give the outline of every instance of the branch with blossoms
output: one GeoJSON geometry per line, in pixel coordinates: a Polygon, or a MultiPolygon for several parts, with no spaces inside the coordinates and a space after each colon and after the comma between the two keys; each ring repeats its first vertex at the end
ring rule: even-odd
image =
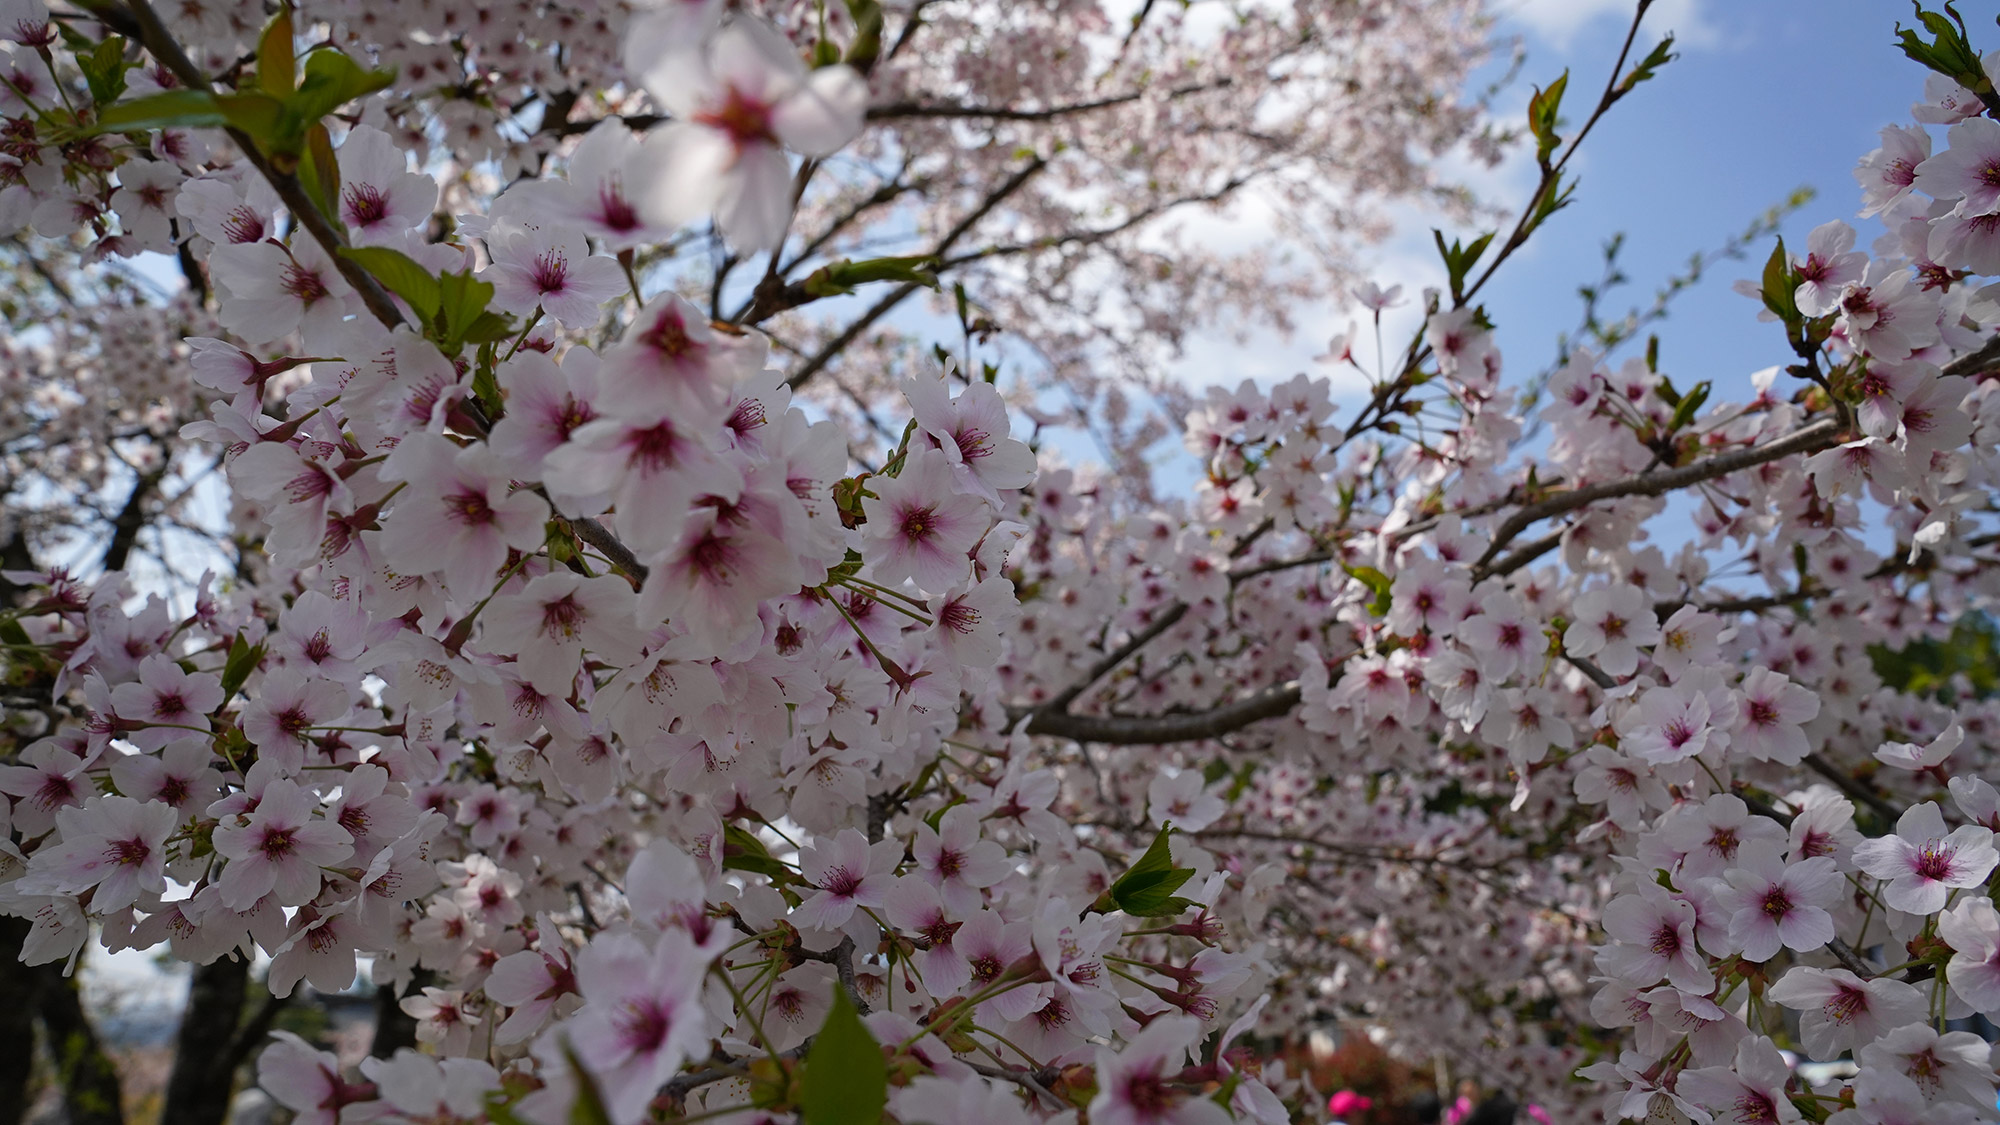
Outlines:
{"type": "MultiPolygon", "coordinates": [[[[1371,385],[1342,428],[1328,376],[1205,391],[1181,431],[1202,477],[1185,500],[1108,470],[1062,468],[1013,435],[1049,384],[1003,371],[1008,341],[1041,356],[1106,445],[1163,426],[1111,379],[1178,340],[1186,307],[1270,309],[1259,260],[1177,245],[1174,214],[1295,178],[1289,221],[1354,219],[1321,185],[1430,185],[1408,153],[1467,134],[1477,115],[1410,92],[1470,65],[1469,4],[1260,8],[1193,52],[1186,20],[1150,9],[1119,33],[976,4],[891,13],[863,0],[803,16],[716,3],[424,30],[408,14],[287,9],[241,29],[134,2],[53,23],[31,1],[0,24],[14,46],[0,220],[87,238],[98,255],[170,251],[199,280],[182,299],[88,320],[89,291],[55,296],[91,364],[156,350],[161,388],[114,431],[78,429],[68,408],[21,431],[51,481],[102,432],[198,450],[165,469],[159,498],[101,488],[107,548],[139,543],[211,484],[242,557],[235,580],[152,593],[129,574],[10,569],[22,597],[0,619],[9,701],[0,909],[25,921],[24,958],[66,967],[90,941],[164,950],[224,986],[261,954],[273,996],[349,988],[365,959],[385,1017],[360,1068],[282,1034],[256,1060],[270,1096],[302,1116],[541,1122],[852,1115],[869,1120],[1294,1121],[1319,1109],[1272,1043],[1320,1020],[1459,1065],[1571,1121],[1610,1087],[1616,1113],[1951,1119],[1985,1112],[1994,1075],[1944,1021],[1991,1007],[1994,705],[1928,689],[1871,660],[1989,608],[1995,301],[1982,289],[1993,142],[1973,88],[1936,88],[1919,115],[1949,132],[1895,129],[1861,165],[1863,202],[1897,237],[1863,254],[1843,223],[1773,252],[1753,290],[1784,335],[1750,402],[1711,403],[1719,377],[1677,385],[1655,352],[1617,365],[1578,350],[1524,408],[1476,299],[1564,200],[1563,168],[1608,110],[1668,61],[1666,44],[1631,65],[1638,21],[1582,129],[1560,136],[1564,79],[1535,92],[1526,126],[1544,182],[1510,233],[1439,242],[1450,293],[1425,294],[1423,330],[1368,368],[1339,340],[1327,358],[1371,385]],[[948,270],[966,354],[941,372],[898,351],[891,314],[948,270]],[[1853,1090],[1812,1090],[1776,1063],[1778,1046],[1858,1059],[1853,1090]],[[1101,264],[1138,330],[1104,322],[1101,264]],[[993,107],[974,121],[872,107],[993,107]]],[[[1962,25],[1940,16],[1920,52],[1940,77],[1966,75],[1962,25]]],[[[120,449],[135,480],[162,468],[120,449]]]]}

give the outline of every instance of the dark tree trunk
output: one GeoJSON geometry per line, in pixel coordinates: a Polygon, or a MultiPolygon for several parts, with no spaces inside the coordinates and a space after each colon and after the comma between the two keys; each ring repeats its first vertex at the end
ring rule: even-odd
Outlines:
{"type": "MultiPolygon", "coordinates": [[[[35,1007],[44,1027],[64,1096],[68,1125],[125,1125],[118,1072],[101,1046],[83,1008],[75,977],[64,977],[60,963],[30,967],[34,982],[35,1007]]],[[[0,956],[18,956],[18,946],[10,953],[0,951],[0,956]]]]}
{"type": "Polygon", "coordinates": [[[423,987],[432,984],[435,975],[424,969],[416,969],[407,992],[399,992],[390,986],[380,987],[376,993],[376,1027],[369,1052],[371,1056],[385,1058],[393,1056],[396,1050],[403,1047],[415,1048],[417,1021],[401,1009],[400,1001],[405,995],[419,993],[423,987]]]}
{"type": "Polygon", "coordinates": [[[225,957],[194,969],[176,1041],[176,1052],[159,1125],[220,1125],[226,1117],[233,1092],[237,1058],[231,1048],[237,1035],[247,992],[248,961],[225,957]]]}
{"type": "Polygon", "coordinates": [[[146,524],[146,506],[164,476],[164,468],[140,475],[135,482],[127,500],[111,521],[112,535],[102,561],[103,569],[107,571],[123,570],[127,564],[131,551],[137,544],[138,534],[146,524]]]}
{"type": "Polygon", "coordinates": [[[34,970],[20,962],[19,953],[30,927],[26,919],[0,915],[0,1125],[19,1125],[24,1119],[29,1099],[29,1083],[35,1047],[34,1006],[31,1000],[36,988],[34,970]]]}

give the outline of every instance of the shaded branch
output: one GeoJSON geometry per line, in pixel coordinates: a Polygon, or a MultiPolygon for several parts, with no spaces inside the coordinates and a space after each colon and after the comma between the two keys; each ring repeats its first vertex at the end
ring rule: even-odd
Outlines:
{"type": "MultiPolygon", "coordinates": [[[[920,288],[915,282],[905,282],[882,298],[861,317],[819,350],[787,379],[787,385],[795,390],[825,367],[879,319],[920,288]]],[[[945,268],[942,259],[945,252],[991,211],[1048,165],[1046,160],[1037,156],[995,190],[974,210],[959,221],[939,242],[930,256],[940,260],[938,270],[945,268]]]]}
{"type": "Polygon", "coordinates": [[[1144,716],[1095,716],[1037,710],[1030,716],[1026,732],[1117,745],[1150,745],[1202,740],[1239,730],[1254,723],[1287,714],[1301,699],[1301,689],[1295,680],[1205,711],[1144,716]]]}
{"type": "Polygon", "coordinates": [[[1806,426],[1785,437],[1762,445],[1721,453],[1678,468],[1575,488],[1518,510],[1502,523],[1486,551],[1474,566],[1475,575],[1481,573],[1509,542],[1534,523],[1602,500],[1636,495],[1655,496],[1794,454],[1811,452],[1835,443],[1843,427],[1839,419],[1827,418],[1806,426]]]}

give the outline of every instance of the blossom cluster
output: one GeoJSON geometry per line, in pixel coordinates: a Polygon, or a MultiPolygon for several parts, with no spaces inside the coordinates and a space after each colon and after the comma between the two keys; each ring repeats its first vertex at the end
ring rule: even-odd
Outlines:
{"type": "MultiPolygon", "coordinates": [[[[882,147],[863,127],[910,79],[852,7],[807,21],[701,2],[593,21],[565,11],[402,36],[404,14],[365,3],[272,17],[224,8],[94,26],[102,51],[30,0],[12,0],[0,22],[16,77],[0,88],[0,229],[88,241],[97,256],[174,253],[205,293],[80,321],[37,353],[39,383],[66,383],[18,413],[60,443],[89,492],[88,388],[126,395],[117,439],[185,440],[195,454],[133,471],[188,480],[209,462],[226,481],[236,562],[169,598],[109,571],[8,570],[26,599],[3,616],[12,752],[0,774],[0,910],[32,920],[25,960],[70,963],[91,938],[199,964],[264,955],[271,992],[346,989],[362,970],[416,1021],[416,1044],[346,1072],[329,1052],[281,1035],[257,1063],[262,1087],[307,1121],[787,1119],[832,1083],[914,1121],[1291,1122],[1323,1100],[1262,1046],[1325,1019],[1513,1091],[1551,1119],[1991,1121],[1996,1079],[1985,1041],[1946,1022],[2000,1011],[2000,916],[1993,907],[2000,704],[1889,682],[1870,654],[1941,636],[1993,602],[1989,497],[2000,461],[1992,248],[2000,133],[1973,92],[1943,84],[1860,165],[1864,207],[1891,231],[1866,253],[1847,224],[1827,223],[1751,285],[1794,363],[1756,374],[1750,401],[1722,403],[1644,360],[1577,351],[1530,399],[1512,386],[1460,261],[1399,366],[1368,369],[1336,338],[1322,375],[1205,391],[1178,423],[1203,480],[1185,501],[1017,441],[1004,385],[969,364],[878,371],[841,406],[793,392],[816,369],[812,342],[755,324],[866,284],[935,280],[907,258],[831,262],[800,280],[782,276],[809,180],[830,156],[882,147]],[[702,229],[720,260],[707,294],[650,269],[702,229]],[[1788,1068],[1779,1045],[1824,1061],[1852,1055],[1852,1081],[1818,1088],[1788,1068]],[[742,315],[722,317],[727,269],[769,255],[742,315]],[[561,76],[601,95],[593,122],[545,91],[561,76]],[[514,138],[528,111],[493,108],[531,88],[553,128],[514,138]],[[522,176],[488,201],[467,183],[489,159],[522,176]],[[227,92],[195,88],[240,57],[257,61],[227,92]],[[424,112],[434,82],[481,92],[424,112]],[[1345,411],[1336,388],[1359,373],[1368,395],[1345,411]]],[[[975,86],[1010,81],[993,61],[961,67],[975,86]]],[[[1379,313],[1402,295],[1367,286],[1358,303],[1379,313]]]]}
{"type": "Polygon", "coordinates": [[[387,130],[357,122],[332,147],[331,246],[245,161],[212,166],[220,135],[151,129],[147,155],[115,149],[97,178],[7,188],[41,212],[109,193],[119,238],[195,255],[215,289],[215,328],[186,340],[185,375],[209,412],[181,432],[216,457],[260,564],[228,584],[203,578],[190,606],[134,597],[123,573],[9,572],[31,594],[13,621],[54,706],[24,719],[27,744],[3,767],[7,910],[32,920],[25,961],[72,961],[94,933],[108,948],[166,949],[185,962],[268,955],[270,991],[346,989],[361,968],[398,995],[428,1053],[369,1060],[359,1084],[302,1041],[282,1039],[258,1063],[265,1089],[309,1120],[477,1117],[497,1098],[522,1120],[568,1121],[579,1098],[623,1124],[663,1106],[691,1114],[785,1106],[791,1082],[840,1081],[802,1049],[848,1007],[898,1076],[892,1106],[904,1119],[1026,1119],[1071,1105],[1226,1119],[1210,1088],[1259,1121],[1285,1121],[1283,1067],[1258,1070],[1233,1043],[1202,1044],[1251,987],[1255,959],[1222,949],[1208,909],[1226,877],[1203,850],[1161,831],[1155,864],[1194,897],[1136,897],[1050,809],[1059,784],[1008,722],[991,674],[1019,605],[1007,563],[1036,464],[993,385],[933,370],[901,388],[911,422],[874,471],[849,476],[847,434],[794,403],[765,338],[712,320],[676,291],[642,294],[628,251],[707,215],[739,250],[775,245],[790,218],[790,152],[821,157],[853,138],[865,89],[847,66],[806,67],[764,23],[711,7],[682,50],[637,77],[678,120],[639,139],[615,121],[585,136],[560,175],[521,183],[433,240],[440,188],[387,130]],[[723,1060],[776,1064],[744,1081],[677,1080],[687,1065],[723,1060]],[[984,721],[961,717],[965,697],[990,701],[984,721]]]}

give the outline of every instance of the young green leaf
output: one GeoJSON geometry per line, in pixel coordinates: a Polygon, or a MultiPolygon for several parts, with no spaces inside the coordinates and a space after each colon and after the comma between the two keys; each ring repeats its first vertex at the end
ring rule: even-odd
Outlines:
{"type": "Polygon", "coordinates": [[[289,4],[281,4],[277,13],[268,23],[259,41],[257,52],[257,86],[275,97],[283,98],[293,93],[297,82],[294,24],[289,4]]]}
{"type": "Polygon", "coordinates": [[[345,103],[387,87],[395,78],[394,70],[364,69],[337,49],[325,48],[311,53],[307,56],[298,88],[287,101],[287,107],[301,133],[306,127],[345,103]]]}
{"type": "Polygon", "coordinates": [[[576,1096],[568,1116],[568,1125],[612,1125],[612,1119],[595,1076],[584,1066],[565,1038],[563,1042],[563,1054],[570,1068],[576,1089],[576,1096]]]}
{"type": "Polygon", "coordinates": [[[302,185],[329,221],[339,224],[340,174],[329,132],[323,122],[313,122],[306,130],[304,147],[306,159],[301,161],[298,172],[302,185]]]}
{"type": "Polygon", "coordinates": [[[1195,904],[1191,901],[1172,894],[1194,876],[1194,869],[1175,867],[1172,862],[1169,840],[1173,830],[1170,824],[1163,827],[1145,853],[1093,904],[1093,908],[1105,912],[1116,909],[1135,917],[1175,916],[1195,904]]]}
{"type": "Polygon", "coordinates": [[[1761,277],[1761,296],[1766,307],[1788,325],[1797,323],[1802,317],[1796,303],[1796,292],[1799,282],[1780,237],[1766,264],[1761,277]]]}
{"type": "Polygon", "coordinates": [[[112,34],[89,50],[79,50],[76,54],[76,61],[86,80],[94,103],[100,106],[109,106],[127,89],[126,72],[130,65],[124,57],[127,40],[112,34]]]}
{"type": "Polygon", "coordinates": [[[492,283],[475,279],[470,270],[444,273],[439,279],[440,298],[437,313],[437,339],[447,354],[454,353],[480,323],[495,290],[492,283]]]}
{"type": "Polygon", "coordinates": [[[173,90],[104,106],[100,112],[96,128],[97,132],[138,132],[167,128],[218,128],[230,123],[214,94],[196,90],[173,90]]]}
{"type": "Polygon", "coordinates": [[[1386,615],[1392,604],[1392,580],[1378,569],[1366,566],[1352,566],[1341,564],[1344,572],[1370,589],[1374,596],[1368,607],[1371,614],[1379,617],[1386,615]]]}
{"type": "Polygon", "coordinates": [[[1640,83],[1651,79],[1663,65],[1677,57],[1671,50],[1675,37],[1669,34],[1654,49],[1629,72],[1616,88],[1614,98],[1627,94],[1640,83]]]}
{"type": "Polygon", "coordinates": [[[392,292],[404,299],[426,324],[438,315],[442,300],[441,282],[421,265],[399,251],[381,247],[343,247],[338,253],[356,262],[392,292]]]}
{"type": "Polygon", "coordinates": [[[857,262],[842,259],[814,271],[803,283],[806,292],[813,297],[829,297],[851,293],[857,285],[878,281],[896,281],[913,282],[934,289],[939,285],[935,273],[924,267],[934,264],[934,259],[928,256],[888,257],[857,262]]]}
{"type": "Polygon", "coordinates": [[[1993,94],[1993,83],[1986,77],[1979,54],[1971,45],[1965,31],[1963,19],[1950,2],[1944,4],[1944,14],[1928,11],[1913,1],[1917,19],[1932,36],[1932,43],[1924,43],[1917,30],[1903,28],[1898,22],[1896,30],[1899,46],[1910,59],[1950,78],[1961,86],[1981,95],[1993,94]]]}
{"type": "Polygon", "coordinates": [[[225,662],[221,683],[226,699],[234,695],[243,685],[262,660],[266,648],[261,644],[249,644],[240,632],[232,640],[225,662]]]}
{"type": "Polygon", "coordinates": [[[797,876],[781,862],[771,856],[767,848],[754,834],[735,824],[729,824],[724,827],[724,857],[722,866],[726,870],[739,870],[763,875],[779,884],[796,881],[797,876]]]}
{"type": "Polygon", "coordinates": [[[861,1020],[843,987],[836,987],[832,1010],[814,1037],[801,1080],[801,1112],[805,1125],[880,1125],[887,1100],[887,1070],[881,1048],[861,1020]]]}
{"type": "Polygon", "coordinates": [[[1562,140],[1555,131],[1558,122],[1560,102],[1566,89],[1568,75],[1566,71],[1545,89],[1537,89],[1530,99],[1528,110],[1529,131],[1537,139],[1537,162],[1545,170],[1550,167],[1549,159],[1562,140]]]}

